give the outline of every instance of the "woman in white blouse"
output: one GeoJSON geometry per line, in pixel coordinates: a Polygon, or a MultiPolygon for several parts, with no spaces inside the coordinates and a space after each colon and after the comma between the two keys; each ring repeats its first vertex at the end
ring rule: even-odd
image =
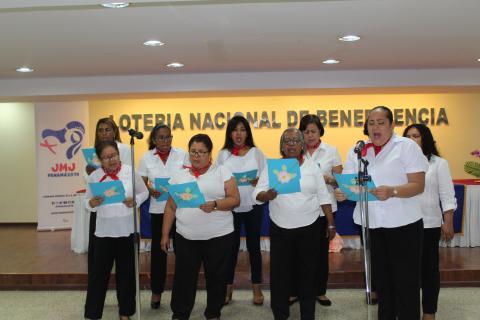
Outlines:
{"type": "Polygon", "coordinates": [[[189,319],[195,300],[199,268],[202,263],[206,277],[207,305],[203,315],[208,319],[219,319],[224,302],[226,291],[226,282],[229,259],[231,255],[233,234],[233,218],[231,210],[239,205],[240,201],[239,192],[231,172],[224,166],[211,163],[212,142],[208,135],[202,134],[197,134],[190,139],[189,144],[190,165],[176,173],[168,182],[173,185],[190,182],[196,182],[205,198],[206,202],[197,208],[178,208],[172,198],[168,199],[165,209],[162,233],[161,246],[165,252],[169,247],[169,235],[174,219],[176,219],[175,248],[176,260],[171,302],[171,308],[173,312],[172,319],[189,319]]]}
{"type": "Polygon", "coordinates": [[[140,175],[135,175],[136,193],[134,197],[132,193],[132,167],[123,163],[120,160],[118,145],[112,141],[104,141],[96,145],[96,152],[101,162],[101,167],[92,172],[88,179],[88,183],[119,180],[123,183],[126,199],[121,203],[117,203],[102,205],[104,198],[93,195],[88,187],[85,199],[85,206],[89,211],[97,213],[95,236],[95,244],[91,274],[88,280],[88,287],[84,315],[86,319],[101,319],[111,271],[114,263],[116,270],[116,285],[120,319],[127,319],[135,313],[135,278],[134,255],[134,241],[133,237],[134,227],[132,208],[135,200],[138,206],[148,197],[148,191],[140,175]]]}
{"type": "MultiPolygon", "coordinates": [[[[303,134],[305,141],[307,152],[305,153],[307,158],[311,158],[319,167],[322,173],[329,192],[332,199],[332,209],[333,215],[337,210],[337,203],[334,194],[334,188],[338,187],[333,173],[341,174],[343,168],[341,158],[336,147],[328,144],[320,139],[324,135],[325,130],[318,116],[310,114],[305,116],[300,120],[299,129],[303,134]]],[[[317,302],[324,306],[329,306],[332,304],[330,299],[326,296],[326,292],[329,272],[329,239],[326,237],[321,237],[321,255],[320,259],[321,263],[318,282],[316,297],[317,302]]],[[[325,234],[327,225],[326,216],[321,218],[321,232],[325,234]]]]}
{"type": "Polygon", "coordinates": [[[144,155],[141,160],[138,172],[142,177],[146,184],[150,194],[150,201],[149,210],[151,217],[151,233],[152,237],[151,256],[151,276],[150,280],[152,295],[150,304],[152,309],[157,309],[160,307],[161,295],[164,291],[167,267],[167,253],[161,250],[160,245],[163,221],[163,214],[167,200],[158,201],[164,192],[166,191],[155,189],[155,179],[160,178],[169,179],[185,165],[188,161],[186,152],[181,149],[172,147],[172,138],[171,130],[167,125],[161,124],[157,124],[152,130],[148,139],[149,149],[144,155]]]}
{"type": "MultiPolygon", "coordinates": [[[[131,152],[128,145],[121,143],[121,139],[118,126],[113,119],[106,117],[98,120],[96,125],[94,146],[97,146],[100,142],[108,141],[115,142],[119,151],[120,161],[126,165],[131,165],[131,152]]],[[[88,274],[89,278],[92,275],[90,271],[93,265],[93,253],[95,250],[95,236],[94,238],[96,223],[96,213],[91,211],[89,221],[89,233],[88,256],[88,274]]],[[[84,177],[87,182],[90,174],[96,170],[97,168],[93,166],[87,165],[85,171],[84,177]]]]}
{"type": "Polygon", "coordinates": [[[280,151],[283,157],[298,159],[300,166],[300,192],[285,194],[277,194],[276,190],[269,187],[268,169],[263,170],[253,194],[258,203],[269,201],[270,220],[270,274],[271,306],[275,320],[284,320],[289,318],[289,298],[292,286],[293,273],[295,273],[298,280],[298,293],[302,320],[313,320],[315,316],[315,300],[318,275],[320,251],[320,238],[327,236],[331,239],[335,236],[335,227],[331,207],[331,198],[326,187],[324,179],[319,167],[312,159],[304,157],[305,144],[302,133],[297,128],[289,128],[284,131],[280,140],[280,151]],[[320,216],[326,216],[328,223],[328,234],[321,233],[320,216]]]}
{"type": "Polygon", "coordinates": [[[453,223],[453,214],[456,207],[456,201],[454,187],[447,160],[440,157],[432,134],[429,128],[423,124],[412,124],[404,130],[403,136],[414,140],[421,148],[429,162],[429,166],[425,179],[425,191],[419,196],[420,200],[424,226],[423,241],[421,279],[422,289],[422,302],[423,320],[429,320],[434,319],[437,309],[440,286],[439,257],[439,241],[441,237],[447,241],[451,240],[454,236],[453,223]]]}
{"type": "Polygon", "coordinates": [[[262,306],[264,298],[261,290],[262,276],[262,258],[260,250],[260,235],[263,217],[263,207],[255,203],[252,197],[252,193],[258,181],[259,174],[263,171],[265,164],[265,158],[263,154],[259,149],[255,147],[251,130],[248,122],[243,116],[235,116],[228,122],[226,131],[225,142],[223,148],[219,153],[217,159],[217,163],[226,167],[232,172],[238,174],[254,170],[258,170],[255,178],[251,180],[247,184],[237,181],[238,188],[240,193],[240,205],[234,209],[233,213],[234,221],[234,234],[232,255],[230,260],[227,283],[227,292],[224,304],[228,304],[232,298],[233,284],[238,255],[240,244],[240,232],[242,224],[244,225],[246,234],[246,241],[251,270],[251,278],[253,293],[253,304],[262,306]]]}
{"type": "MultiPolygon", "coordinates": [[[[378,295],[378,318],[382,320],[386,319],[411,320],[420,319],[420,270],[423,229],[422,215],[418,195],[423,192],[428,163],[420,148],[410,139],[397,136],[394,132],[393,114],[389,108],[381,106],[373,109],[369,114],[367,120],[367,128],[369,139],[361,153],[364,159],[369,162],[368,170],[376,187],[370,192],[377,197],[378,201],[369,201],[369,222],[371,241],[371,247],[372,269],[378,295]]],[[[357,156],[352,148],[348,154],[343,173],[357,173],[358,163],[357,156]]],[[[361,225],[360,209],[357,204],[354,213],[354,223],[361,225]]],[[[336,188],[335,193],[337,200],[342,201],[346,199],[345,194],[336,188]]]]}

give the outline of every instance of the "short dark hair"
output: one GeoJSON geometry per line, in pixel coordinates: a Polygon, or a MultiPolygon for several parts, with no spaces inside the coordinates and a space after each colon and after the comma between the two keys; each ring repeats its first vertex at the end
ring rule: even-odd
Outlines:
{"type": "Polygon", "coordinates": [[[103,142],[99,142],[95,147],[95,151],[97,155],[97,156],[100,160],[101,154],[105,148],[109,147],[113,147],[119,154],[119,150],[116,142],[114,141],[101,141],[103,142]]]}
{"type": "Polygon", "coordinates": [[[158,123],[152,130],[150,133],[148,140],[149,150],[152,150],[156,148],[155,142],[154,142],[156,134],[160,129],[167,128],[170,132],[171,134],[171,130],[169,126],[162,123],[158,123]]]}
{"type": "Polygon", "coordinates": [[[104,117],[106,118],[102,118],[97,121],[95,132],[95,143],[93,144],[97,145],[99,143],[98,138],[98,131],[100,124],[106,124],[110,126],[114,132],[114,140],[122,143],[120,135],[119,128],[113,119],[108,117],[104,117]]]}
{"type": "MultiPolygon", "coordinates": [[[[382,110],[382,111],[386,112],[386,116],[390,123],[391,125],[393,122],[393,115],[392,110],[385,106],[377,106],[370,110],[369,114],[372,112],[377,110],[378,109],[382,110]]],[[[363,133],[368,136],[368,116],[364,124],[363,133]]]]}
{"type": "Polygon", "coordinates": [[[313,114],[308,114],[303,117],[300,121],[299,128],[300,131],[305,131],[308,125],[312,124],[316,125],[320,132],[320,136],[321,138],[324,134],[325,130],[318,116],[313,114]]]}
{"type": "Polygon", "coordinates": [[[253,139],[252,132],[248,121],[245,117],[239,115],[232,117],[229,121],[227,125],[224,145],[222,149],[227,149],[230,151],[233,149],[234,145],[233,139],[231,138],[231,134],[236,128],[239,123],[242,123],[246,129],[247,135],[245,142],[245,146],[246,145],[251,148],[256,146],[255,145],[253,139]]]}
{"type": "Polygon", "coordinates": [[[421,136],[421,148],[423,152],[424,155],[430,160],[432,154],[438,156],[439,156],[439,153],[436,146],[436,143],[431,132],[431,131],[426,125],[422,124],[412,124],[405,128],[405,129],[403,133],[403,137],[407,137],[406,136],[408,132],[411,128],[416,128],[419,132],[421,136]]]}
{"type": "Polygon", "coordinates": [[[191,146],[194,142],[201,143],[203,143],[206,147],[209,153],[210,152],[211,153],[213,148],[213,144],[211,139],[208,135],[204,134],[197,134],[192,137],[191,138],[188,144],[188,148],[190,151],[191,146]]]}

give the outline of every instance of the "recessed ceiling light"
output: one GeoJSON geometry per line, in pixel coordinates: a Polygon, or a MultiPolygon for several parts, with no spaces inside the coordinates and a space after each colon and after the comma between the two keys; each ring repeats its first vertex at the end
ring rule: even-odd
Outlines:
{"type": "Polygon", "coordinates": [[[344,35],[346,36],[339,37],[338,40],[346,42],[352,42],[360,40],[360,37],[356,35],[344,35]]]}
{"type": "Polygon", "coordinates": [[[177,62],[173,62],[168,64],[165,66],[172,68],[180,68],[184,66],[184,64],[177,62]]]}
{"type": "Polygon", "coordinates": [[[334,59],[326,59],[328,60],[324,60],[323,63],[326,64],[337,64],[341,61],[334,59]]]}
{"type": "Polygon", "coordinates": [[[27,67],[23,66],[25,67],[20,67],[16,69],[17,72],[26,73],[33,72],[34,70],[34,69],[27,67]]]}
{"type": "Polygon", "coordinates": [[[165,43],[157,40],[148,40],[143,43],[143,45],[148,46],[154,47],[161,46],[165,45],[165,43]]]}
{"type": "Polygon", "coordinates": [[[480,62],[480,58],[476,60],[478,61],[479,62],[480,62]]]}
{"type": "Polygon", "coordinates": [[[103,3],[101,4],[103,7],[115,9],[124,8],[129,6],[131,4],[128,2],[110,2],[108,3],[103,3]]]}

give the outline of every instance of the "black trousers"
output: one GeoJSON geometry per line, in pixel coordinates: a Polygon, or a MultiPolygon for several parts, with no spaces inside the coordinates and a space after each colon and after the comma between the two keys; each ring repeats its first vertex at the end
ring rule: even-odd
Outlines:
{"type": "Polygon", "coordinates": [[[207,304],[204,314],[207,319],[220,317],[226,293],[226,281],[228,262],[231,255],[233,233],[207,240],[188,240],[176,232],[175,253],[176,257],[174,278],[171,301],[172,319],[189,319],[195,300],[200,265],[203,264],[206,283],[207,299],[207,304]]]}
{"type": "Polygon", "coordinates": [[[420,319],[420,282],[422,251],[423,229],[423,220],[419,219],[417,222],[396,228],[384,228],[370,229],[371,240],[372,262],[379,301],[378,310],[378,320],[416,320],[420,319]]]}
{"type": "Polygon", "coordinates": [[[96,212],[90,212],[89,225],[89,234],[88,255],[88,279],[90,279],[91,275],[91,270],[93,270],[94,253],[95,247],[95,240],[96,220],[96,212]]]}
{"type": "Polygon", "coordinates": [[[326,294],[329,272],[329,238],[325,235],[327,235],[327,225],[328,225],[326,217],[320,217],[320,248],[319,269],[317,286],[316,295],[321,296],[326,294]]]}
{"type": "Polygon", "coordinates": [[[163,251],[161,249],[160,245],[162,233],[163,219],[164,214],[151,214],[151,248],[151,280],[150,282],[152,294],[162,294],[164,290],[165,286],[166,275],[167,269],[167,254],[163,251]]]}
{"type": "Polygon", "coordinates": [[[257,284],[262,283],[262,258],[260,248],[260,235],[263,217],[263,207],[259,205],[255,205],[251,211],[247,212],[233,212],[234,222],[234,229],[232,253],[229,262],[227,284],[233,284],[234,280],[235,270],[237,262],[240,245],[240,232],[242,223],[245,226],[247,250],[248,250],[251,270],[251,280],[252,284],[257,284]]]}
{"type": "Polygon", "coordinates": [[[127,237],[114,238],[106,237],[95,237],[95,241],[94,258],[90,277],[89,277],[84,317],[88,319],[98,319],[102,318],[105,299],[111,271],[115,261],[115,270],[116,287],[119,310],[119,314],[123,316],[130,316],[134,314],[136,306],[135,301],[136,288],[135,286],[134,248],[133,235],[127,237]]]}
{"type": "Polygon", "coordinates": [[[421,275],[422,295],[422,301],[423,313],[434,314],[437,312],[438,298],[440,287],[439,256],[439,242],[441,234],[441,228],[424,228],[422,263],[421,275]]]}
{"type": "Polygon", "coordinates": [[[292,281],[295,272],[298,280],[297,286],[301,317],[302,320],[313,320],[315,316],[315,298],[316,284],[318,280],[318,274],[320,250],[320,221],[318,218],[313,224],[304,227],[289,229],[282,228],[278,226],[272,221],[270,221],[270,273],[271,307],[275,320],[287,320],[290,314],[289,307],[289,298],[293,286],[292,281]]]}

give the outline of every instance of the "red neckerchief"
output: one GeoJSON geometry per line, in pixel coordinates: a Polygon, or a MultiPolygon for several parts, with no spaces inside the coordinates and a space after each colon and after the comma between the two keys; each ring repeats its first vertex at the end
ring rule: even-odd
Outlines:
{"type": "Polygon", "coordinates": [[[307,151],[314,153],[312,152],[314,151],[318,148],[321,143],[321,140],[319,140],[319,142],[312,146],[308,146],[307,144],[307,151]]]}
{"type": "Polygon", "coordinates": [[[377,146],[370,142],[370,143],[365,144],[365,145],[361,152],[362,157],[365,157],[367,153],[368,149],[368,148],[373,147],[374,149],[375,156],[380,152],[383,147],[384,146],[390,141],[391,137],[390,137],[385,144],[381,146],[377,146]]]}
{"type": "Polygon", "coordinates": [[[240,150],[245,149],[247,147],[244,143],[243,145],[239,146],[238,147],[234,145],[231,151],[232,155],[238,156],[240,150]]]}
{"type": "Polygon", "coordinates": [[[102,167],[102,168],[105,173],[105,174],[99,181],[99,182],[103,182],[107,177],[109,177],[113,180],[119,180],[119,177],[116,175],[120,172],[121,168],[121,161],[120,164],[115,169],[111,170],[106,170],[106,169],[102,167]]]}
{"type": "Polygon", "coordinates": [[[192,165],[193,166],[185,166],[184,164],[183,168],[186,168],[190,170],[193,175],[197,178],[201,175],[200,171],[202,171],[202,170],[210,167],[211,165],[211,161],[209,161],[209,163],[205,166],[201,168],[196,168],[192,165]]]}
{"type": "Polygon", "coordinates": [[[157,147],[155,154],[156,155],[158,155],[164,164],[166,163],[171,150],[171,148],[166,152],[164,152],[160,151],[157,147]]]}
{"type": "Polygon", "coordinates": [[[302,154],[298,156],[297,159],[299,163],[300,167],[303,163],[304,161],[304,155],[302,154]]]}

